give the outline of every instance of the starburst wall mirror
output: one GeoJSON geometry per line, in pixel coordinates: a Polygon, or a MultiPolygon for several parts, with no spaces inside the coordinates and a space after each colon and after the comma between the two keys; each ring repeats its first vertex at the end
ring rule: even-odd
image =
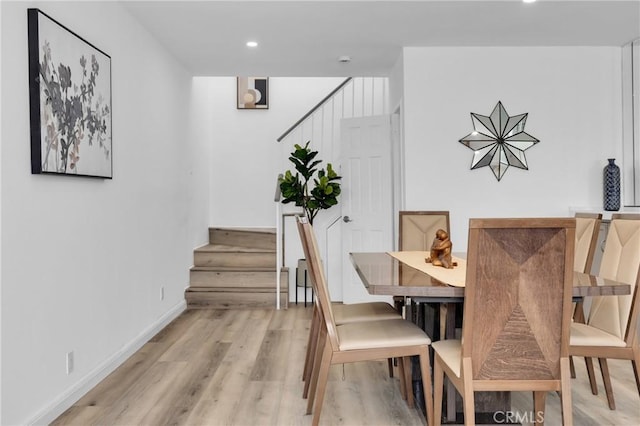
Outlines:
{"type": "Polygon", "coordinates": [[[540,141],[524,131],[526,121],[528,113],[521,114],[513,116],[509,116],[500,100],[489,116],[471,113],[474,131],[458,141],[474,151],[471,170],[489,166],[499,182],[509,167],[513,166],[521,169],[528,170],[526,158],[524,151],[536,144],[540,141]]]}

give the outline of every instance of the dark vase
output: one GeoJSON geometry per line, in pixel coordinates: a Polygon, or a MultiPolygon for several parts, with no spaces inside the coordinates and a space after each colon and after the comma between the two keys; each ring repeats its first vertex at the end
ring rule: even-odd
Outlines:
{"type": "Polygon", "coordinates": [[[604,207],[604,211],[618,211],[620,208],[620,168],[614,163],[616,159],[608,159],[609,164],[605,166],[603,172],[603,185],[604,207]]]}

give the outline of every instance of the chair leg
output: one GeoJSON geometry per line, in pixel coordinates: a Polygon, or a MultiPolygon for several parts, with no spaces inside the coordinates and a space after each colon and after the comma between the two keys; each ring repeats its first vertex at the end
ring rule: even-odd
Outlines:
{"type": "Polygon", "coordinates": [[[403,371],[404,369],[404,383],[406,396],[407,404],[409,408],[414,408],[414,401],[412,385],[412,378],[411,357],[402,357],[401,362],[404,366],[403,371]]]}
{"type": "Polygon", "coordinates": [[[570,370],[571,378],[576,378],[576,374],[575,369],[573,358],[572,356],[569,357],[570,365],[570,370]]]}
{"type": "Polygon", "coordinates": [[[547,392],[545,391],[533,391],[534,407],[534,416],[533,420],[534,424],[544,425],[545,413],[546,400],[547,392]]]}
{"type": "Polygon", "coordinates": [[[637,387],[639,395],[640,395],[640,347],[634,347],[633,350],[633,355],[634,359],[632,360],[632,364],[634,372],[637,387]]]}
{"type": "Polygon", "coordinates": [[[562,411],[563,421],[563,425],[569,426],[573,425],[572,408],[572,400],[570,376],[569,362],[567,358],[560,358],[561,396],[562,411]]]}
{"type": "Polygon", "coordinates": [[[393,358],[388,358],[388,363],[389,377],[392,378],[394,377],[393,366],[393,358]]]}
{"type": "Polygon", "coordinates": [[[463,358],[461,372],[463,383],[463,389],[462,396],[463,400],[464,422],[465,426],[475,426],[475,409],[473,385],[471,375],[472,368],[470,358],[463,358]]]}
{"type": "Polygon", "coordinates": [[[327,338],[324,343],[324,349],[321,356],[322,358],[320,365],[318,376],[317,387],[315,394],[315,411],[313,415],[312,426],[318,426],[328,379],[331,363],[332,351],[329,339],[327,338]]]}
{"type": "Polygon", "coordinates": [[[312,318],[310,331],[309,335],[302,379],[306,382],[309,378],[311,374],[311,370],[313,363],[317,342],[318,336],[318,330],[320,327],[320,323],[321,319],[318,314],[317,307],[314,306],[312,318]]]}
{"type": "Polygon", "coordinates": [[[609,371],[607,362],[607,358],[599,358],[599,362],[604,384],[606,396],[607,396],[608,404],[611,411],[616,409],[615,403],[612,386],[611,384],[609,371]]]}
{"type": "Polygon", "coordinates": [[[597,385],[593,364],[593,360],[589,357],[585,357],[585,363],[590,384],[592,393],[593,395],[597,395],[598,394],[597,385]]]}
{"type": "Polygon", "coordinates": [[[441,363],[437,354],[436,353],[434,361],[434,426],[441,426],[442,416],[442,401],[443,397],[444,377],[444,372],[442,368],[441,363]]]}
{"type": "Polygon", "coordinates": [[[403,361],[402,363],[402,359],[401,357],[398,363],[399,378],[400,384],[400,390],[401,398],[406,401],[407,399],[407,389],[406,382],[405,369],[405,365],[403,361]]]}
{"type": "Polygon", "coordinates": [[[314,363],[312,367],[311,377],[309,379],[305,384],[304,396],[308,398],[306,414],[311,414],[312,410],[317,386],[318,376],[323,355],[323,350],[325,349],[325,345],[329,344],[327,333],[324,327],[320,331],[318,341],[318,345],[314,359],[314,363]]]}
{"type": "Polygon", "coordinates": [[[429,353],[429,348],[424,346],[419,354],[419,359],[422,378],[423,390],[425,406],[427,413],[427,425],[434,425],[434,406],[432,388],[429,353]]]}
{"type": "Polygon", "coordinates": [[[325,339],[327,339],[326,331],[324,328],[319,331],[319,333],[315,340],[313,353],[310,363],[309,369],[307,372],[308,376],[304,383],[303,398],[308,398],[309,394],[309,389],[312,388],[312,375],[319,365],[318,359],[321,355],[323,348],[323,343],[325,339]]]}

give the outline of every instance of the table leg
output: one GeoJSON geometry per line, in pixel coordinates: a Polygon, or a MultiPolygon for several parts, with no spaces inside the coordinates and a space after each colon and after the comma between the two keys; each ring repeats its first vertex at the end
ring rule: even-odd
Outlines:
{"type": "MultiPolygon", "coordinates": [[[[441,304],[441,309],[445,310],[444,315],[445,317],[442,325],[444,325],[444,337],[447,339],[455,339],[455,324],[456,304],[452,303],[441,304]]],[[[456,418],[456,394],[457,392],[453,384],[445,376],[446,390],[446,418],[447,422],[455,422],[456,418]]]]}

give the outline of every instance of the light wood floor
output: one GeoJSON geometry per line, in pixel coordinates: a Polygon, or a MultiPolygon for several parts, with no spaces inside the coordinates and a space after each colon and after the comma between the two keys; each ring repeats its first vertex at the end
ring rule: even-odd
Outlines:
{"type": "MultiPolygon", "coordinates": [[[[125,363],[56,420],[54,425],[309,425],[312,417],[304,415],[307,401],[301,398],[302,386],[301,375],[310,320],[311,308],[293,306],[286,310],[188,310],[157,335],[125,363]]],[[[388,378],[386,361],[345,365],[344,374],[341,366],[334,366],[323,409],[321,423],[329,425],[423,425],[425,418],[415,409],[409,409],[401,398],[397,379],[388,378]]],[[[617,405],[617,411],[609,411],[600,379],[598,397],[590,394],[583,362],[576,362],[577,378],[572,381],[574,425],[640,425],[640,398],[637,392],[630,362],[611,361],[610,366],[617,405]]],[[[556,393],[547,396],[547,425],[560,424],[560,404],[556,393]]],[[[514,411],[528,412],[533,403],[528,393],[518,393],[513,396],[514,411]]]]}

